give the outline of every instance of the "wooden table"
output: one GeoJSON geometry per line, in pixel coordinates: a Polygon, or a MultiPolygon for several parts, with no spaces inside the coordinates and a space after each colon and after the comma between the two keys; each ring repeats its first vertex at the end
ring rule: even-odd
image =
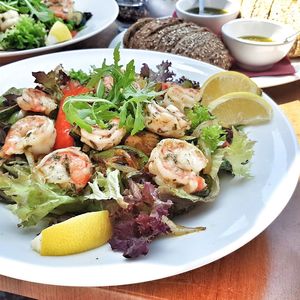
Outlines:
{"type": "MultiPolygon", "coordinates": [[[[4,276],[0,276],[0,290],[38,299],[114,299],[118,300],[157,299],[203,299],[207,300],[216,299],[245,300],[249,299],[294,300],[300,299],[300,183],[297,187],[289,203],[281,214],[266,230],[253,240],[235,252],[221,259],[210,264],[192,271],[176,276],[151,282],[117,287],[95,288],[78,288],[54,286],[32,283],[9,278],[4,276]]],[[[287,103],[300,98],[300,81],[267,89],[264,91],[269,95],[279,104],[287,103]]],[[[116,27],[115,24],[102,34],[75,47],[107,47],[112,35],[116,34],[116,27]]],[[[293,119],[299,122],[296,129],[300,130],[300,115],[293,119]]],[[[296,113],[297,108],[287,108],[289,112],[296,113]]],[[[298,115],[300,110],[298,105],[298,115]]]]}

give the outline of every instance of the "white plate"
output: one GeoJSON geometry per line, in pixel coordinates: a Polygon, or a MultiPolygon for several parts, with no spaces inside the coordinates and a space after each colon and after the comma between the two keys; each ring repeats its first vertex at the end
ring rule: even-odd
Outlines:
{"type": "Polygon", "coordinates": [[[291,64],[295,69],[295,74],[291,75],[273,76],[269,76],[253,77],[252,79],[256,82],[258,86],[262,88],[266,88],[285,84],[290,83],[296,81],[300,79],[300,59],[296,58],[297,59],[289,59],[291,60],[291,64]]]}
{"type": "MultiPolygon", "coordinates": [[[[268,76],[252,77],[252,80],[256,82],[256,83],[260,88],[264,88],[276,86],[296,81],[300,79],[300,59],[291,59],[291,63],[292,65],[295,69],[295,74],[291,75],[275,76],[268,76]]],[[[126,31],[122,31],[116,36],[114,38],[111,42],[109,46],[109,48],[113,48],[119,43],[121,43],[121,47],[123,47],[123,43],[122,43],[125,32],[126,31]]]]}
{"type": "MultiPolygon", "coordinates": [[[[38,229],[18,230],[16,218],[8,211],[4,205],[0,205],[0,273],[7,276],[40,283],[73,286],[100,286],[129,284],[158,279],[174,275],[200,267],[218,259],[232,252],[251,240],[265,229],[279,214],[288,202],[296,185],[300,169],[299,163],[300,159],[298,144],[294,133],[284,114],[270,98],[264,95],[265,99],[271,104],[274,114],[272,121],[267,124],[245,128],[251,138],[256,141],[252,170],[253,178],[248,180],[226,177],[221,178],[221,193],[214,203],[202,205],[190,213],[177,219],[177,223],[189,226],[207,226],[206,231],[178,237],[162,238],[153,242],[148,255],[134,260],[126,260],[121,253],[111,251],[109,244],[81,254],[62,257],[42,257],[30,249],[30,240],[38,233],[38,229]]],[[[49,71],[62,62],[66,70],[71,68],[88,70],[90,65],[100,65],[104,58],[112,62],[112,49],[91,49],[51,54],[24,60],[0,67],[0,94],[11,86],[20,87],[35,86],[30,72],[43,70],[49,71]]],[[[220,71],[214,66],[183,57],[155,52],[132,50],[121,50],[122,64],[134,58],[138,69],[146,61],[152,68],[163,60],[171,60],[176,73],[203,82],[207,77],[220,71]]]]}
{"type": "Polygon", "coordinates": [[[117,17],[119,10],[119,8],[115,0],[111,0],[107,1],[103,0],[74,0],[75,9],[82,12],[91,12],[93,15],[91,19],[87,22],[85,28],[78,33],[73,39],[68,41],[53,45],[32,49],[17,51],[0,51],[0,64],[14,61],[22,58],[29,57],[41,54],[48,52],[52,52],[60,48],[79,42],[95,35],[99,33],[105,29],[114,22],[117,17]]]}

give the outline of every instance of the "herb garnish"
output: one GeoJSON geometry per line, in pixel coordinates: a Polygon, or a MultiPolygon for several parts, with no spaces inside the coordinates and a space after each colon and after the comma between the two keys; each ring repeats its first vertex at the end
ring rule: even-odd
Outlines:
{"type": "Polygon", "coordinates": [[[137,85],[135,81],[136,77],[134,60],[131,60],[124,68],[120,63],[120,52],[119,50],[120,44],[114,50],[114,63],[107,66],[105,59],[101,68],[94,68],[89,76],[88,87],[95,91],[92,95],[85,95],[73,97],[69,97],[64,104],[63,109],[69,122],[78,126],[92,133],[92,126],[97,125],[103,128],[107,128],[109,121],[116,117],[120,119],[120,127],[125,127],[127,131],[133,135],[145,128],[143,112],[145,103],[148,103],[163,92],[154,92],[155,85],[149,84],[142,88],[137,85]],[[110,89],[105,89],[104,78],[108,76],[112,77],[112,85],[110,89]]]}

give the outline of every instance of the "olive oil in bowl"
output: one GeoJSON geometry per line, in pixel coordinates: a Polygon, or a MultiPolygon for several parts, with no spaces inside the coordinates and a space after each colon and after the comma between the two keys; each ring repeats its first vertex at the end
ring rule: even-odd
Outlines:
{"type": "Polygon", "coordinates": [[[251,35],[247,36],[242,36],[238,38],[242,39],[255,42],[264,42],[268,43],[270,42],[274,42],[274,40],[270,39],[272,38],[262,36],[251,35]]]}
{"type": "MultiPolygon", "coordinates": [[[[204,7],[204,11],[200,14],[203,15],[219,15],[226,14],[227,12],[226,10],[222,9],[215,8],[209,7],[204,7]]],[[[186,11],[186,12],[194,14],[199,14],[199,7],[193,7],[195,8],[191,8],[187,10],[186,11]]]]}

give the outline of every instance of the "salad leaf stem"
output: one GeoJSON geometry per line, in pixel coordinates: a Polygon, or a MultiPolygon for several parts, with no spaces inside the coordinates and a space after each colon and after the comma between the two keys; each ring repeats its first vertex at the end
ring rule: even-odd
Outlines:
{"type": "Polygon", "coordinates": [[[9,4],[3,1],[0,1],[0,12],[9,10],[13,10],[18,11],[18,10],[14,5],[18,2],[16,1],[9,3],[9,4]]]}

